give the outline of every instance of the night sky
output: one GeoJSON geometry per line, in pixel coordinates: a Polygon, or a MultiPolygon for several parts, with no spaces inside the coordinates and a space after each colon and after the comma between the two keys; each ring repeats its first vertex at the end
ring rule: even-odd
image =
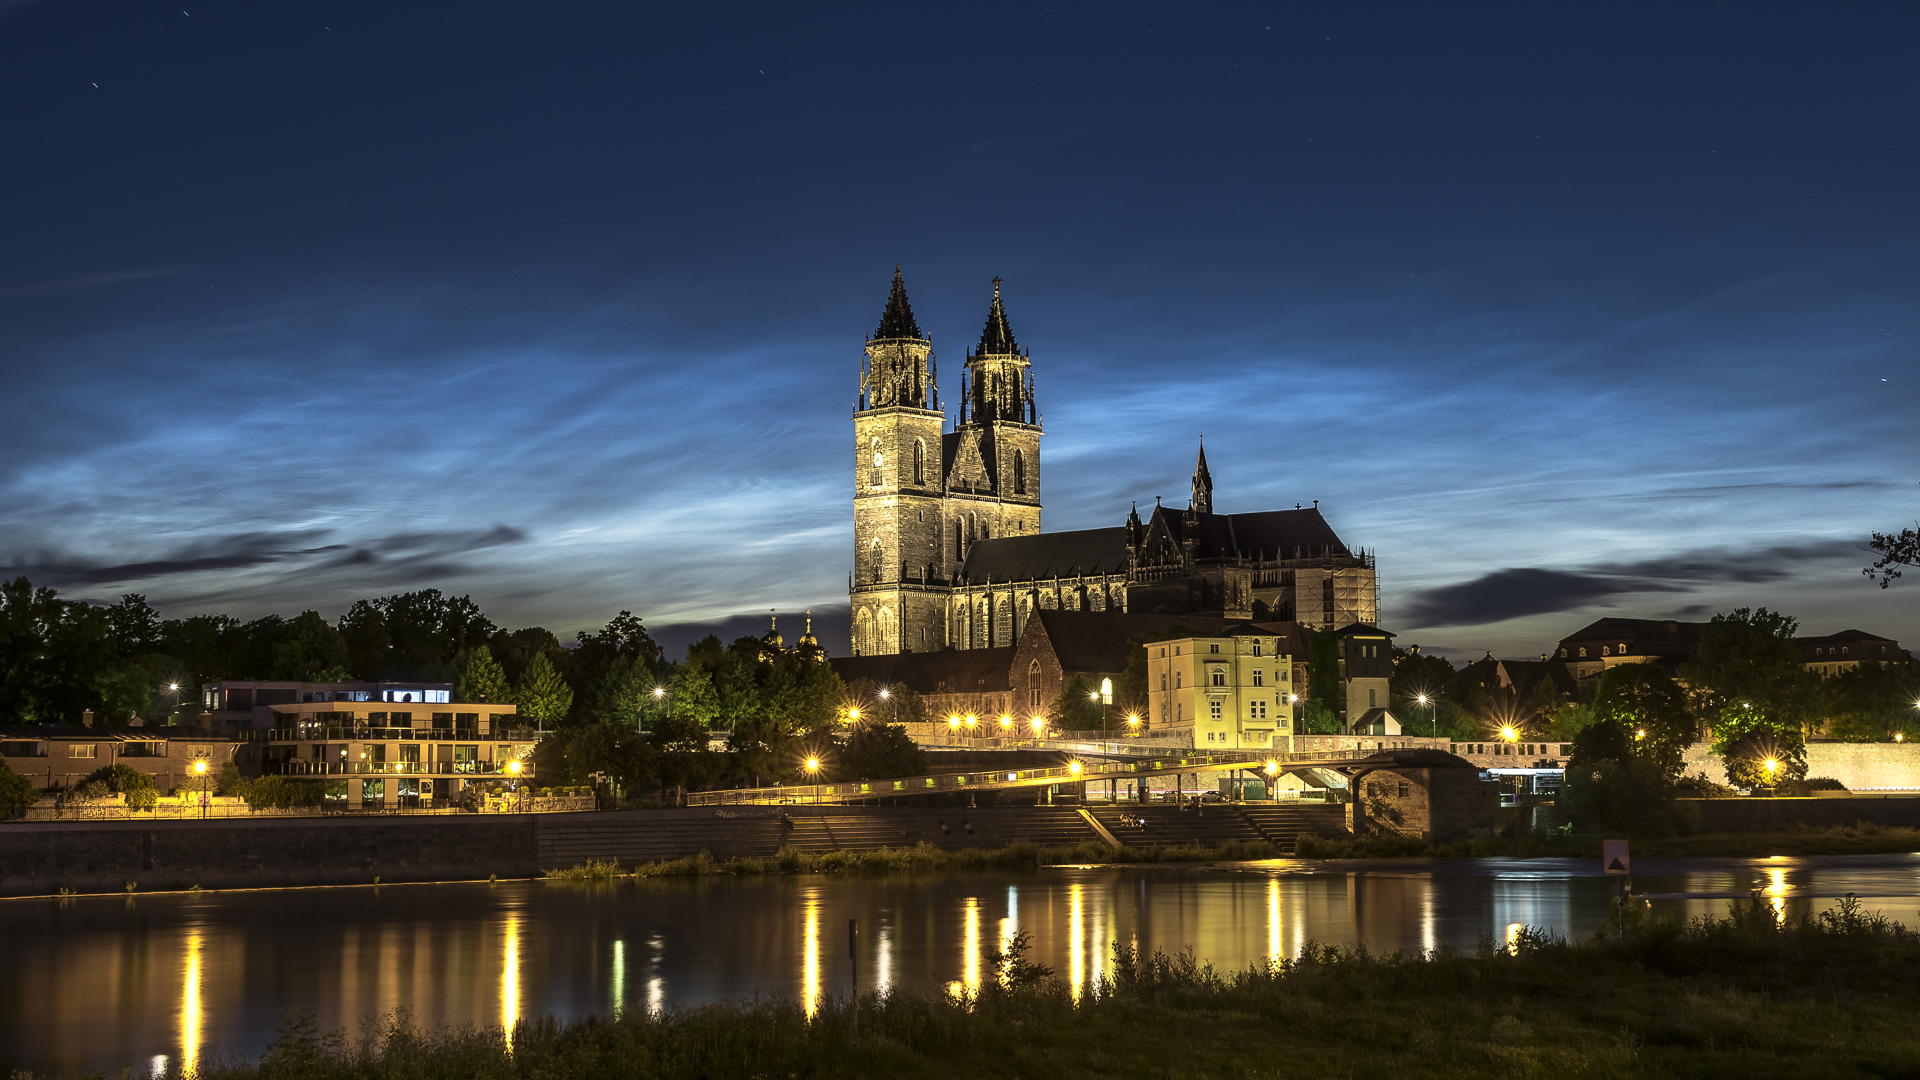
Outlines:
{"type": "Polygon", "coordinates": [[[0,2],[0,566],[83,599],[144,592],[165,614],[341,612],[354,598],[428,587],[471,594],[496,621],[571,633],[631,607],[677,646],[697,623],[757,629],[766,610],[831,612],[825,642],[842,654],[852,529],[851,411],[863,338],[875,328],[897,262],[953,399],[998,276],[1044,412],[1045,529],[1120,525],[1132,500],[1184,505],[1197,440],[1204,434],[1220,511],[1319,505],[1347,543],[1378,550],[1388,628],[1453,657],[1536,654],[1599,615],[1699,618],[1742,604],[1786,609],[1814,634],[1856,626],[1920,645],[1920,579],[1882,591],[1861,578],[1864,538],[1920,516],[1920,176],[1920,5],[956,4],[952,5],[108,3],[0,2]]]}

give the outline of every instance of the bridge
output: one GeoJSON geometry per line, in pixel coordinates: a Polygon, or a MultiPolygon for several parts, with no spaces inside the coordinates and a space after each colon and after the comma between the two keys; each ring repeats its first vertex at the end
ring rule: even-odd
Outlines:
{"type": "Polygon", "coordinates": [[[840,804],[909,796],[1019,790],[1093,781],[1132,781],[1152,776],[1245,770],[1271,776],[1317,768],[1356,773],[1400,765],[1402,752],[1369,750],[1262,754],[1228,751],[1174,756],[1166,753],[1129,760],[1074,760],[1063,766],[1026,769],[987,769],[898,778],[698,792],[687,795],[688,806],[840,804]]]}

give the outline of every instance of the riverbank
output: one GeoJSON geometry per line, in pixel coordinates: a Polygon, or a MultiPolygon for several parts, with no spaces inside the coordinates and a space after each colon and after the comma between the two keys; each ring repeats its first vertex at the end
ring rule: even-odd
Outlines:
{"type": "MultiPolygon", "coordinates": [[[[1705,833],[1688,836],[1632,838],[1632,854],[1644,858],[1807,856],[1920,853],[1920,829],[1861,822],[1849,825],[1823,828],[1801,828],[1751,833],[1705,833]]],[[[1600,858],[1603,838],[1598,836],[1566,836],[1550,832],[1433,842],[1388,835],[1357,837],[1300,837],[1293,854],[1303,858],[1473,858],[1496,857],[1541,858],[1600,858]]]]}
{"type": "Polygon", "coordinates": [[[861,851],[805,851],[786,848],[771,856],[717,859],[705,852],[692,857],[624,865],[608,860],[595,860],[569,867],[544,871],[546,880],[580,882],[643,878],[820,873],[859,874],[1024,869],[1058,865],[1183,863],[1272,859],[1288,856],[1276,845],[1264,842],[1233,842],[1217,845],[1180,845],[1114,848],[1098,842],[1069,845],[1012,844],[1002,848],[945,849],[923,842],[914,846],[861,851]]]}
{"type": "Polygon", "coordinates": [[[1223,975],[1186,957],[1139,956],[1120,943],[1101,983],[1077,995],[1019,954],[990,957],[974,993],[907,990],[811,1003],[772,999],[681,1011],[520,1023],[514,1030],[418,1029],[397,1013],[356,1043],[295,1021],[256,1063],[215,1063],[201,1067],[203,1080],[261,1077],[549,1077],[557,1080],[625,1075],[991,1077],[1215,1076],[1286,1073],[1444,1077],[1664,1075],[1714,1077],[1910,1075],[1920,1071],[1920,1040],[1909,1020],[1920,999],[1920,936],[1849,903],[1820,917],[1780,923],[1759,899],[1734,905],[1726,919],[1631,925],[1627,937],[1572,944],[1529,931],[1470,950],[1387,956],[1309,946],[1297,956],[1223,975]]]}

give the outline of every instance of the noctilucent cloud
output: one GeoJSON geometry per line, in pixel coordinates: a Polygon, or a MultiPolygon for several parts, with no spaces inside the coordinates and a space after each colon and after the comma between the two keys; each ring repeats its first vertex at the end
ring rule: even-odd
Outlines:
{"type": "Polygon", "coordinates": [[[1197,439],[1205,435],[1221,511],[1267,510],[1316,500],[1346,541],[1377,550],[1388,627],[1448,656],[1532,655],[1599,615],[1699,618],[1742,604],[1788,610],[1812,633],[1855,627],[1920,642],[1920,579],[1882,591],[1860,577],[1865,537],[1920,517],[1920,274],[1919,6],[1717,5],[892,4],[830,5],[58,3],[0,2],[0,421],[0,565],[79,598],[145,592],[166,614],[341,612],[354,598],[427,587],[470,594],[499,622],[572,632],[630,607],[673,644],[718,623],[727,637],[811,606],[829,649],[842,654],[851,530],[850,415],[862,342],[877,322],[896,262],[942,361],[949,399],[999,276],[1043,406],[1046,529],[1119,525],[1132,501],[1183,504],[1197,439]]]}

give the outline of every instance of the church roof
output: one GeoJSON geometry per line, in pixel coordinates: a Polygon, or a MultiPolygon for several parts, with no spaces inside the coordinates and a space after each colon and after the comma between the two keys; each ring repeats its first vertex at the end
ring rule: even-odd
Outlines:
{"type": "Polygon", "coordinates": [[[1016,648],[1005,647],[838,658],[830,658],[828,664],[847,683],[864,677],[879,685],[903,684],[920,694],[944,693],[1003,692],[1010,688],[1009,674],[1016,648]]]}
{"type": "Polygon", "coordinates": [[[983,355],[1001,355],[1018,353],[1017,347],[1008,322],[1002,302],[1000,292],[1001,279],[995,277],[994,282],[994,296],[985,327],[976,353],[983,355]]]}
{"type": "Polygon", "coordinates": [[[970,547],[961,573],[963,578],[974,582],[1036,580],[1056,577],[1091,576],[1125,573],[1129,566],[1125,527],[1112,527],[1099,529],[1009,536],[977,541],[970,547]]]}
{"type": "Polygon", "coordinates": [[[1296,622],[1253,623],[1198,615],[1071,611],[1043,609],[1034,613],[1064,672],[1114,672],[1124,670],[1130,658],[1133,641],[1145,635],[1183,626],[1198,636],[1226,636],[1240,634],[1270,634],[1280,639],[1283,652],[1294,657],[1305,657],[1305,638],[1296,622]]]}
{"type": "Polygon", "coordinates": [[[911,309],[904,286],[901,270],[897,264],[890,295],[879,326],[874,335],[875,340],[907,338],[924,340],[911,309]]]}
{"type": "MultiPolygon", "coordinates": [[[[1322,553],[1325,549],[1344,554],[1349,551],[1316,508],[1233,514],[1194,513],[1196,558],[1241,557],[1289,558],[1322,553]]],[[[1158,506],[1154,514],[1176,542],[1187,540],[1189,512],[1158,506]]]]}

